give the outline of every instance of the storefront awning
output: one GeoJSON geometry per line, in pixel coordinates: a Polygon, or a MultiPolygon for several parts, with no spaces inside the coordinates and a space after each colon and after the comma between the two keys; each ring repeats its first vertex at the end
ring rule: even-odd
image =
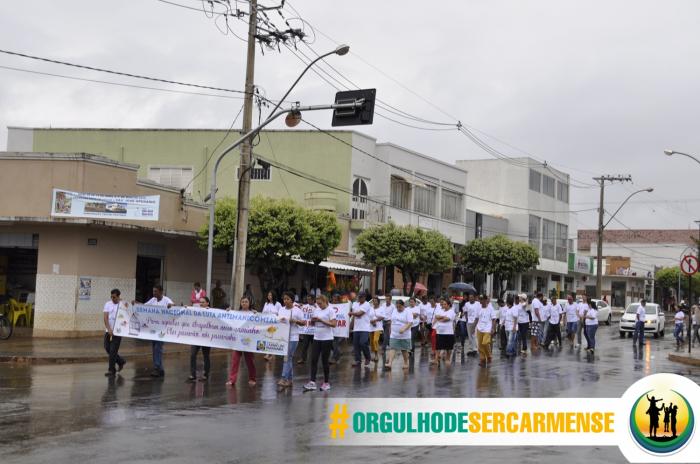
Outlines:
{"type": "MultiPolygon", "coordinates": [[[[345,264],[329,261],[322,261],[319,266],[327,269],[335,271],[342,274],[351,274],[358,273],[371,274],[373,270],[345,264]]],[[[299,258],[292,258],[296,261],[299,262],[313,265],[313,263],[303,260],[299,258]]]]}

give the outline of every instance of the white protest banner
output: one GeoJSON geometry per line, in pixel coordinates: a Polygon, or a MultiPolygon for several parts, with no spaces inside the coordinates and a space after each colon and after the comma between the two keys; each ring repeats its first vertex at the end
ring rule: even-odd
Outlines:
{"type": "Polygon", "coordinates": [[[148,196],[126,196],[76,192],[58,189],[53,189],[51,212],[51,216],[62,217],[104,219],[118,219],[135,220],[158,221],[160,195],[148,196]]]}
{"type": "Polygon", "coordinates": [[[349,317],[350,303],[344,303],[340,304],[330,304],[331,309],[335,312],[337,323],[336,327],[333,330],[334,337],[349,338],[349,317]]]}
{"type": "Polygon", "coordinates": [[[305,326],[299,326],[299,335],[314,335],[315,328],[310,322],[312,315],[313,311],[316,307],[313,305],[306,304],[301,306],[301,308],[306,324],[305,326]]]}
{"type": "Polygon", "coordinates": [[[169,308],[158,306],[134,305],[127,308],[120,307],[114,329],[114,334],[119,336],[140,339],[228,349],[277,355],[286,355],[289,341],[289,322],[279,322],[277,316],[246,311],[228,311],[216,309],[191,307],[173,307],[169,308]]]}

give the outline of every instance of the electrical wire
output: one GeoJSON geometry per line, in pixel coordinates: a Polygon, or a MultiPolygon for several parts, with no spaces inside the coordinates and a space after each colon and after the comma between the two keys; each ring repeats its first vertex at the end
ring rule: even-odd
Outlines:
{"type": "Polygon", "coordinates": [[[243,100],[245,97],[197,92],[186,91],[182,90],[169,89],[132,84],[92,79],[38,71],[20,68],[5,66],[0,65],[0,69],[10,70],[15,71],[39,75],[80,81],[117,86],[173,93],[201,96],[243,100]]]}
{"type": "Polygon", "coordinates": [[[93,71],[101,72],[133,78],[165,83],[202,89],[241,94],[245,94],[245,90],[237,90],[219,87],[184,82],[124,72],[84,65],[48,58],[25,54],[23,53],[0,49],[0,53],[41,61],[93,71]]]}

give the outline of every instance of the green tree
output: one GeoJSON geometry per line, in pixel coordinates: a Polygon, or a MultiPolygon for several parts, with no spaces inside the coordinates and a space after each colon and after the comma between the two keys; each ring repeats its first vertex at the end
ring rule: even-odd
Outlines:
{"type": "MultiPolygon", "coordinates": [[[[663,292],[663,296],[667,297],[671,295],[671,289],[673,289],[677,292],[680,277],[681,292],[687,296],[688,294],[688,277],[680,271],[680,267],[673,267],[669,268],[663,268],[657,271],[655,275],[656,282],[661,288],[663,292]]],[[[700,274],[697,273],[692,276],[692,292],[696,297],[700,295],[700,274]]]]}
{"type": "Polygon", "coordinates": [[[356,250],[362,254],[365,262],[374,266],[395,266],[402,274],[404,288],[410,285],[409,293],[413,294],[418,277],[423,273],[440,272],[452,266],[452,245],[448,238],[436,231],[428,231],[412,226],[397,226],[393,223],[371,227],[365,230],[358,236],[355,245],[356,250]]]}
{"type": "Polygon", "coordinates": [[[302,259],[313,263],[315,276],[313,289],[318,286],[318,279],[319,263],[327,258],[334,249],[339,245],[341,237],[341,229],[335,215],[326,211],[320,211],[306,210],[305,213],[307,222],[311,229],[309,240],[304,254],[300,255],[302,259]]]}
{"type": "Polygon", "coordinates": [[[526,272],[539,264],[539,255],[536,249],[527,243],[511,240],[504,236],[499,235],[490,238],[474,240],[461,247],[458,253],[462,264],[477,273],[488,274],[493,274],[498,285],[500,294],[500,284],[502,280],[511,280],[515,274],[526,272]]]}
{"type": "MultiPolygon", "coordinates": [[[[309,212],[291,200],[280,200],[258,197],[252,199],[250,208],[247,249],[246,254],[246,264],[259,280],[260,288],[263,293],[271,289],[282,290],[287,288],[289,275],[293,272],[297,263],[293,258],[297,256],[316,263],[322,261],[338,243],[340,239],[340,229],[333,214],[309,212]]],[[[236,226],[236,200],[228,198],[217,201],[215,212],[214,248],[224,250],[230,250],[233,244],[236,226]]],[[[200,244],[203,248],[207,247],[208,223],[200,231],[200,244]]]]}

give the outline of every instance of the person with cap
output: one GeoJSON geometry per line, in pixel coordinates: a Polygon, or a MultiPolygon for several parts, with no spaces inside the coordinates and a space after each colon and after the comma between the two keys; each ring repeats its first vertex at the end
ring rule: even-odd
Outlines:
{"type": "Polygon", "coordinates": [[[353,319],[353,340],[354,362],[351,367],[356,367],[360,365],[362,360],[363,355],[365,359],[365,367],[369,367],[371,359],[369,344],[370,322],[370,315],[371,307],[367,300],[367,294],[363,291],[358,294],[358,300],[352,304],[350,315],[353,319]]]}

